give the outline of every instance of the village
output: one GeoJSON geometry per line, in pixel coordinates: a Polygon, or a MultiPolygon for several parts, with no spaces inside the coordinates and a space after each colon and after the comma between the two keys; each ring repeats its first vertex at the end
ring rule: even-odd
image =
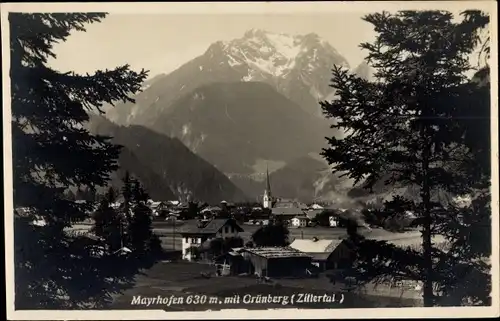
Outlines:
{"type": "MultiPolygon", "coordinates": [[[[406,280],[394,280],[389,284],[358,287],[355,279],[347,274],[355,259],[355,249],[350,242],[345,223],[354,218],[356,210],[339,208],[332,204],[306,204],[296,201],[273,197],[268,179],[261,203],[233,204],[223,201],[218,204],[202,204],[192,201],[182,202],[177,200],[165,201],[148,200],[146,204],[151,209],[153,231],[160,238],[162,247],[168,255],[143,275],[138,276],[134,288],[117,297],[114,305],[118,308],[130,308],[131,300],[139,300],[138,296],[153,296],[174,293],[179,296],[195,293],[201,295],[213,295],[220,297],[250,293],[265,295],[274,291],[295,293],[300,290],[317,295],[344,293],[353,297],[350,303],[354,307],[359,306],[361,299],[356,296],[363,292],[363,298],[373,298],[363,303],[368,306],[381,304],[386,306],[419,305],[421,294],[421,284],[406,280]]],[[[368,238],[385,241],[402,248],[420,248],[419,232],[410,226],[403,232],[391,232],[381,227],[364,223],[359,225],[358,233],[368,238]]],[[[92,222],[75,224],[72,230],[89,235],[92,222]]],[[[324,302],[313,307],[338,307],[338,302],[324,302]]],[[[118,200],[110,205],[118,210],[123,204],[118,200]]],[[[168,309],[183,309],[178,305],[171,305],[168,309]]],[[[123,249],[125,255],[129,249],[123,249]]],[[[343,305],[349,304],[347,299],[343,305]]]]}

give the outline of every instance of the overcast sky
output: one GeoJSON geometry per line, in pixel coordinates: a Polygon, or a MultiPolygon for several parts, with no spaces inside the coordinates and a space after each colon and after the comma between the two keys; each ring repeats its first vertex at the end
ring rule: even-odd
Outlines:
{"type": "Polygon", "coordinates": [[[144,68],[151,71],[150,76],[171,71],[193,58],[204,53],[210,44],[219,40],[229,40],[242,37],[245,32],[252,28],[263,29],[272,32],[292,34],[305,34],[314,32],[326,40],[344,56],[352,67],[356,67],[363,59],[365,54],[359,47],[360,42],[373,41],[375,34],[371,25],[361,19],[363,13],[321,14],[268,15],[178,15],[166,14],[150,15],[110,14],[100,23],[88,25],[87,32],[74,32],[65,42],[55,46],[56,60],[51,62],[54,67],[62,71],[72,70],[78,72],[92,72],[98,69],[111,68],[128,62],[134,69],[144,68]]]}

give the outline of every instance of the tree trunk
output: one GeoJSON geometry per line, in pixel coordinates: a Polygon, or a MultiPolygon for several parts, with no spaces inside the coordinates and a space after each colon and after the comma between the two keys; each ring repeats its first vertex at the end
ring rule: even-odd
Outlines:
{"type": "Polygon", "coordinates": [[[424,265],[423,266],[423,298],[425,307],[431,307],[434,305],[433,284],[433,265],[432,258],[431,227],[432,220],[431,218],[431,214],[429,174],[430,145],[424,128],[424,146],[422,156],[422,189],[421,194],[423,206],[423,225],[422,229],[424,265]]]}

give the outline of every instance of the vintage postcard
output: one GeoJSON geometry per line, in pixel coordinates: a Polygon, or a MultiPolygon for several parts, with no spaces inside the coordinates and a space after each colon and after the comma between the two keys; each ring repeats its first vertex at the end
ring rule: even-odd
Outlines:
{"type": "Polygon", "coordinates": [[[495,1],[391,2],[317,2],[9,3],[1,4],[6,279],[8,320],[203,319],[314,319],[465,317],[499,316],[498,82],[497,9],[495,1]]]}

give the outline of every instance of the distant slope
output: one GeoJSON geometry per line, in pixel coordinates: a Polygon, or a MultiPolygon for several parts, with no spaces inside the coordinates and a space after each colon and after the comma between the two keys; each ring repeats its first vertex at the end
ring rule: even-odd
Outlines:
{"type": "Polygon", "coordinates": [[[179,197],[173,193],[167,181],[153,171],[139,160],[136,155],[127,148],[123,147],[118,161],[120,168],[111,175],[111,180],[109,185],[118,190],[120,190],[123,185],[122,181],[127,170],[135,178],[139,180],[143,185],[152,199],[157,200],[175,200],[179,197]]]}
{"type": "MultiPolygon", "coordinates": [[[[279,198],[296,199],[302,202],[309,203],[315,201],[337,202],[346,198],[351,186],[350,181],[333,174],[326,163],[317,157],[309,155],[293,160],[283,167],[271,173],[270,174],[270,182],[273,196],[279,198]]],[[[232,181],[248,195],[261,202],[265,185],[265,181],[256,181],[246,177],[233,177],[232,181]]]]}
{"type": "Polygon", "coordinates": [[[158,195],[158,199],[169,199],[173,194],[177,198],[190,198],[211,203],[217,203],[223,200],[234,201],[245,200],[246,196],[232,182],[209,163],[194,154],[177,139],[165,136],[140,126],[134,126],[126,127],[118,126],[99,116],[92,116],[89,126],[92,133],[102,135],[113,136],[113,142],[125,147],[120,157],[121,172],[118,176],[127,170],[139,176],[150,192],[158,195]]]}
{"type": "Polygon", "coordinates": [[[325,120],[307,113],[301,108],[267,84],[258,82],[240,82],[236,83],[216,83],[200,87],[184,96],[172,104],[168,113],[158,115],[151,125],[152,129],[178,138],[193,151],[225,173],[253,174],[255,170],[255,165],[263,160],[272,160],[278,162],[287,162],[310,153],[319,151],[326,146],[325,136],[330,132],[329,123],[325,120]]]}

